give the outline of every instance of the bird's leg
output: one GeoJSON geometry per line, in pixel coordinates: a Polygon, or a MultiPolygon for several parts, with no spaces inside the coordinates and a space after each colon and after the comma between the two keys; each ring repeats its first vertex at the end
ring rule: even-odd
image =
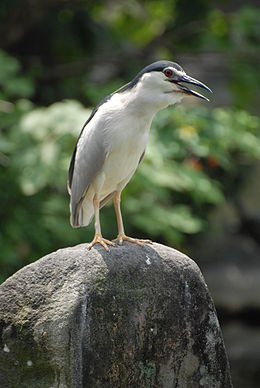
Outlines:
{"type": "Polygon", "coordinates": [[[112,242],[106,239],[104,239],[101,233],[100,219],[99,214],[99,202],[100,202],[97,194],[96,193],[93,199],[94,212],[95,218],[95,233],[94,237],[92,241],[89,245],[88,249],[90,250],[94,245],[98,243],[102,245],[107,252],[109,249],[107,245],[113,246],[116,245],[112,242]]]}
{"type": "Polygon", "coordinates": [[[114,206],[117,220],[118,230],[118,235],[116,239],[117,239],[120,245],[122,245],[123,241],[128,241],[134,243],[135,243],[141,246],[147,243],[151,243],[151,241],[149,240],[145,240],[132,238],[125,235],[122,217],[120,205],[121,195],[121,191],[116,191],[113,197],[114,206]]]}

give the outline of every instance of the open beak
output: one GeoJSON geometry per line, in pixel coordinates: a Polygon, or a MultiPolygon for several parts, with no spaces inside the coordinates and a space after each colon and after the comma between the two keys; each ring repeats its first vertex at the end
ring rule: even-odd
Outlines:
{"type": "Polygon", "coordinates": [[[196,91],[190,89],[185,85],[183,85],[183,83],[188,84],[192,84],[202,88],[206,90],[211,93],[212,93],[211,89],[201,82],[185,74],[186,75],[181,75],[177,77],[173,80],[170,82],[173,82],[178,85],[179,89],[184,93],[188,95],[193,95],[195,96],[203,99],[209,101],[209,99],[196,91]]]}

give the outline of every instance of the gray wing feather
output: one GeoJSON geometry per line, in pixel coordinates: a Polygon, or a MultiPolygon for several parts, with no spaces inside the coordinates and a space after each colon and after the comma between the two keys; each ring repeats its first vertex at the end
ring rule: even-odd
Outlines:
{"type": "Polygon", "coordinates": [[[73,224],[76,224],[79,208],[83,199],[87,193],[89,187],[93,180],[101,169],[106,157],[107,152],[102,131],[99,125],[95,125],[91,127],[91,123],[85,127],[83,132],[78,141],[75,153],[73,172],[70,188],[71,202],[71,219],[73,224]]]}

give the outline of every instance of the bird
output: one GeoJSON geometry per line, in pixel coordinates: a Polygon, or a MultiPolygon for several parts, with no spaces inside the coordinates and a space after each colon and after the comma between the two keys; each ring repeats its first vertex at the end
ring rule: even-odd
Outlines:
{"type": "Polygon", "coordinates": [[[67,188],[70,196],[70,222],[73,228],[89,225],[94,215],[95,223],[95,231],[94,238],[87,248],[91,249],[98,243],[108,252],[110,246],[115,246],[114,242],[104,238],[101,232],[100,217],[100,209],[113,198],[118,230],[116,241],[121,245],[125,240],[142,246],[151,240],[133,238],[126,235],[124,228],[120,205],[121,193],[132,177],[144,156],[152,120],[157,112],[169,106],[180,102],[186,96],[194,96],[209,101],[207,97],[189,88],[188,85],[195,85],[208,91],[212,92],[208,86],[187,74],[179,64],[166,60],[160,60],[145,67],[128,83],[105,98],[96,106],[83,126],[74,148],[69,168],[67,188]]]}

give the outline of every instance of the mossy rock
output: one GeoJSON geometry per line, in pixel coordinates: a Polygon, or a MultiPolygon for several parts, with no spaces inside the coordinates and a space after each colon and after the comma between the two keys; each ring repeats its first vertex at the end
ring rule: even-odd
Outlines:
{"type": "Polygon", "coordinates": [[[213,304],[204,280],[197,265],[188,257],[175,250],[155,243],[142,247],[127,243],[122,246],[118,245],[106,253],[100,246],[89,251],[86,244],[59,250],[24,268],[8,279],[0,288],[0,387],[10,387],[109,388],[113,387],[154,388],[190,387],[227,388],[231,387],[229,368],[221,333],[213,304]]]}

